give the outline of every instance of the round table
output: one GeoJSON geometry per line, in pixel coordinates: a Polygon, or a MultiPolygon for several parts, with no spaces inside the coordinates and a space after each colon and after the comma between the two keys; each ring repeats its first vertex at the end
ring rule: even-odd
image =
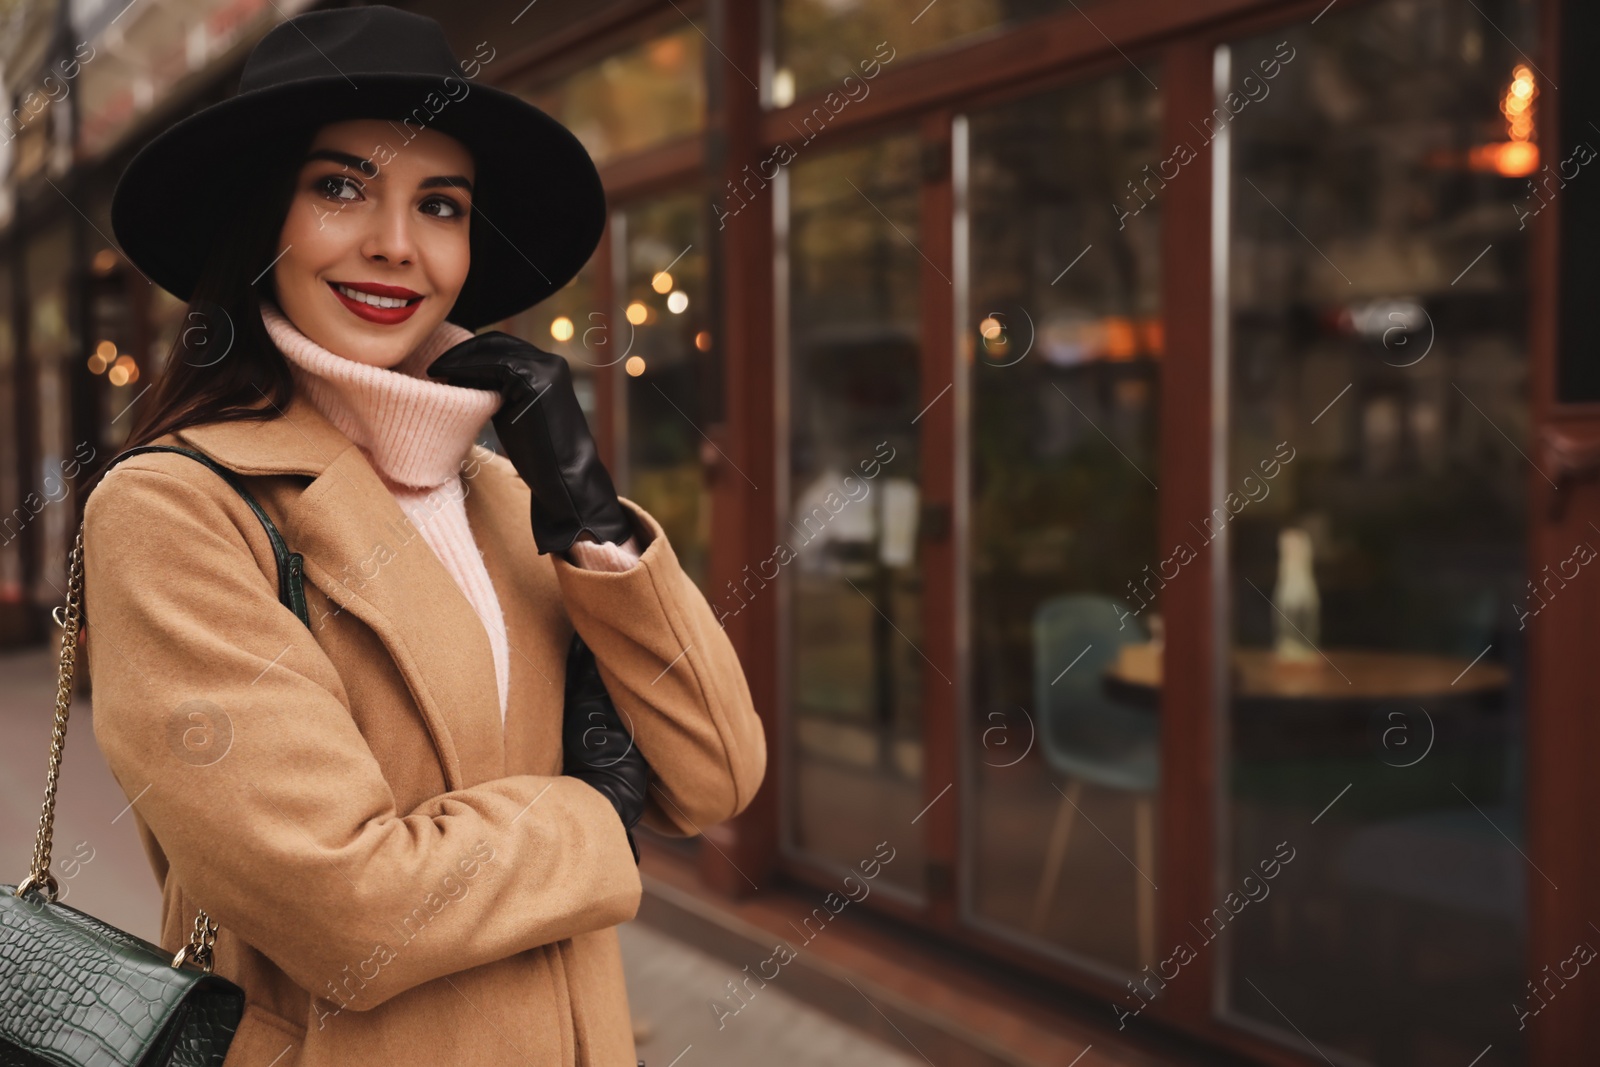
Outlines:
{"type": "MultiPolygon", "coordinates": [[[[1346,703],[1400,700],[1423,703],[1491,695],[1506,689],[1509,672],[1500,664],[1432,654],[1363,649],[1328,649],[1311,661],[1282,662],[1268,648],[1238,648],[1233,651],[1230,687],[1235,702],[1283,704],[1290,702],[1346,703]]],[[[1156,706],[1163,681],[1161,645],[1134,644],[1122,646],[1117,659],[1103,672],[1107,694],[1125,703],[1156,706]]]]}

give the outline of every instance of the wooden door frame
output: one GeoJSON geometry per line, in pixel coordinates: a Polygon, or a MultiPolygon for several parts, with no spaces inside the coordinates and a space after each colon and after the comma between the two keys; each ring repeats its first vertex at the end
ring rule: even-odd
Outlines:
{"type": "MultiPolygon", "coordinates": [[[[1600,589],[1580,577],[1528,623],[1527,822],[1529,860],[1544,876],[1529,876],[1529,934],[1527,975],[1556,967],[1572,953],[1574,938],[1600,945],[1600,794],[1600,780],[1588,761],[1600,747],[1600,721],[1595,714],[1594,638],[1600,631],[1600,589]]],[[[1600,403],[1561,403],[1557,395],[1562,241],[1573,237],[1562,226],[1564,200],[1558,195],[1532,224],[1529,287],[1533,441],[1527,451],[1543,476],[1530,477],[1529,575],[1536,576],[1548,565],[1554,572],[1580,539],[1599,543],[1592,530],[1600,523],[1600,486],[1589,480],[1558,493],[1545,479],[1561,480],[1555,435],[1600,448],[1600,403]]],[[[1572,992],[1557,988],[1558,997],[1529,1024],[1530,1062],[1536,1067],[1583,1062],[1600,1042],[1600,983],[1583,981],[1581,974],[1572,992]]],[[[1556,86],[1564,80],[1560,2],[1542,0],[1538,53],[1545,80],[1556,86]]],[[[1561,159],[1562,93],[1541,92],[1537,136],[1547,155],[1561,159]]]]}

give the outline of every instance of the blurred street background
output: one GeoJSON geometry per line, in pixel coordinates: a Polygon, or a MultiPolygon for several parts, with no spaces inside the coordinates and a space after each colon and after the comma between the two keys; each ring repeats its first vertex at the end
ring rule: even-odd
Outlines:
{"type": "MultiPolygon", "coordinates": [[[[1600,718],[1593,714],[1600,567],[1600,322],[1594,315],[1600,136],[1600,4],[1575,0],[430,0],[401,5],[441,21],[470,81],[521,95],[574,130],[600,167],[611,214],[601,247],[570,286],[499,327],[563,355],[617,488],[655,515],[736,645],[768,733],[770,772],[750,810],[694,840],[644,840],[645,902],[623,939],[640,1052],[652,1067],[707,1064],[1158,1065],[1571,1067],[1600,1047],[1600,976],[1581,969],[1600,941],[1600,718]],[[804,947],[748,1005],[729,990],[783,938],[804,947]],[[807,918],[872,868],[872,890],[815,933],[807,918]]],[[[44,782],[56,628],[83,480],[117,452],[189,313],[121,257],[108,218],[116,177],[145,140],[181,116],[233,93],[249,47],[308,0],[0,0],[0,856],[22,875],[44,782]]],[[[55,867],[76,906],[149,937],[160,897],[80,703],[62,783],[55,867]]]]}

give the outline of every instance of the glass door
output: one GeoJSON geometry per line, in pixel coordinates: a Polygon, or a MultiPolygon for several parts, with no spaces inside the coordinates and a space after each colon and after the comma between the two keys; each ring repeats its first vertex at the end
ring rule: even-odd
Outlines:
{"type": "Polygon", "coordinates": [[[917,417],[920,404],[919,233],[920,143],[915,133],[897,133],[849,149],[805,155],[785,169],[788,207],[779,206],[780,294],[786,293],[787,372],[782,372],[788,460],[780,543],[755,569],[769,582],[782,573],[788,702],[783,834],[786,850],[823,869],[854,873],[863,862],[875,865],[877,889],[892,885],[913,900],[923,895],[926,852],[917,816],[923,807],[922,574],[917,546],[920,478],[917,417]]]}
{"type": "Polygon", "coordinates": [[[1157,510],[1161,361],[1159,180],[1136,194],[1146,163],[1160,156],[1161,96],[1141,72],[1125,69],[1106,77],[1035,95],[956,120],[957,248],[968,248],[960,355],[967,401],[965,563],[969,694],[964,743],[962,893],[966,921],[997,937],[1119,979],[1155,959],[1159,718],[1153,690],[1115,682],[1158,665],[1162,639],[1157,510]]]}
{"type": "Polygon", "coordinates": [[[1518,213],[1540,154],[1529,119],[1544,85],[1512,40],[1533,42],[1533,5],[1507,0],[1383,0],[1334,8],[1316,22],[1230,43],[1216,55],[1216,101],[1230,112],[1270,68],[1280,74],[1221,128],[1215,158],[1226,269],[1215,279],[1227,413],[1215,506],[1196,535],[1225,545],[1228,568],[1216,634],[1226,685],[1219,908],[1196,922],[1191,950],[1219,941],[1219,998],[1224,1016],[1307,1054],[1343,1064],[1522,1064],[1526,1017],[1540,1005],[1523,986],[1527,883],[1542,876],[1526,860],[1522,732],[1526,695],[1525,622],[1560,586],[1526,581],[1529,429],[1527,241],[1518,213]]]}

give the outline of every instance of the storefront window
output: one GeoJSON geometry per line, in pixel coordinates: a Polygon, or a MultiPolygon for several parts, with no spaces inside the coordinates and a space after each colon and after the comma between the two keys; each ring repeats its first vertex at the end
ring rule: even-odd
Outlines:
{"type": "Polygon", "coordinates": [[[1159,718],[1154,703],[1107,693],[1101,677],[1120,657],[1158,656],[1160,590],[1145,591],[1147,567],[1157,560],[1158,411],[1162,336],[1159,301],[1160,204],[1120,221],[1106,205],[1157,154],[1161,99],[1146,79],[1130,71],[972,115],[966,121],[967,238],[970,249],[970,295],[962,341],[970,401],[968,582],[971,709],[965,739],[969,779],[965,867],[971,919],[1001,936],[1128,973],[1153,959],[1159,718]]]}
{"type": "Polygon", "coordinates": [[[853,870],[887,839],[898,858],[882,867],[881,882],[920,892],[925,862],[919,828],[912,821],[927,802],[922,794],[922,580],[916,546],[919,476],[919,274],[924,262],[918,248],[919,141],[903,133],[842,152],[804,157],[791,168],[788,226],[788,505],[775,558],[758,566],[763,576],[785,571],[788,594],[788,668],[792,766],[787,840],[812,861],[853,870]]]}
{"type": "Polygon", "coordinates": [[[1533,5],[1513,1],[1389,0],[1327,11],[1321,19],[1224,47],[1217,56],[1219,232],[1229,263],[1217,283],[1225,340],[1227,450],[1211,516],[1195,516],[1198,537],[1227,546],[1226,648],[1225,844],[1216,878],[1228,893],[1212,916],[1193,916],[1197,954],[1214,938],[1227,1016],[1315,1057],[1419,1065],[1471,1063],[1493,1045],[1493,1063],[1524,1063],[1525,958],[1528,865],[1524,807],[1525,632],[1563,582],[1534,589],[1526,582],[1529,432],[1527,239],[1517,213],[1538,155],[1522,110],[1545,87],[1513,41],[1535,41],[1533,5]]]}
{"type": "Polygon", "coordinates": [[[701,131],[705,123],[704,37],[697,22],[610,56],[557,83],[530,88],[520,94],[569,128],[582,142],[597,164],[701,131]]]}
{"type": "Polygon", "coordinates": [[[683,567],[708,595],[707,572],[712,505],[705,472],[720,458],[713,443],[720,419],[720,370],[714,354],[707,254],[705,198],[686,192],[630,205],[613,217],[622,248],[617,286],[619,310],[610,337],[624,386],[620,480],[625,492],[660,521],[683,567]]]}
{"type": "Polygon", "coordinates": [[[1069,0],[966,0],[956,3],[898,3],[891,0],[776,0],[776,65],[768,93],[771,106],[786,107],[799,95],[826,87],[849,91],[842,79],[852,75],[858,79],[877,70],[862,63],[890,63],[958,43],[966,43],[981,34],[1012,26],[1040,15],[1096,6],[1104,0],[1081,0],[1076,6],[1069,0]]]}

